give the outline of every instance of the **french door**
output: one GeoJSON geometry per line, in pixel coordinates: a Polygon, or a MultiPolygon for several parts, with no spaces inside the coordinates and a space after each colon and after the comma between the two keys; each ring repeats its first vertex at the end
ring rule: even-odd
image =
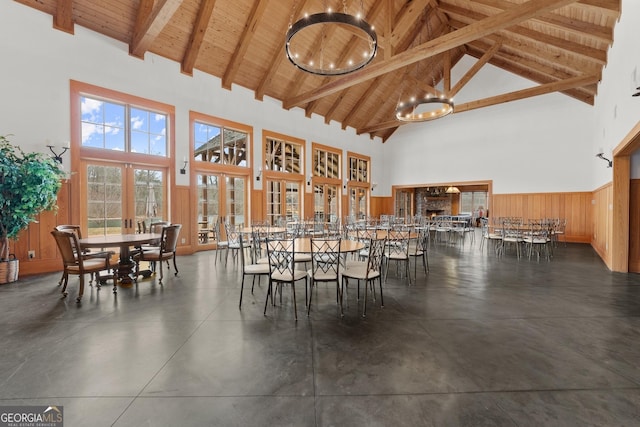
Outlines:
{"type": "Polygon", "coordinates": [[[301,203],[302,185],[300,181],[293,181],[273,179],[266,179],[266,194],[267,220],[272,225],[279,225],[284,221],[301,220],[301,203]]]}
{"type": "Polygon", "coordinates": [[[339,196],[340,194],[339,185],[329,184],[314,184],[314,220],[321,222],[335,222],[339,217],[339,196]]]}
{"type": "Polygon", "coordinates": [[[364,219],[368,216],[369,208],[368,210],[369,202],[369,191],[367,187],[359,187],[350,185],[348,188],[349,199],[348,197],[349,205],[349,215],[356,219],[364,219]]]}
{"type": "Polygon", "coordinates": [[[86,201],[81,207],[82,228],[91,236],[128,233],[135,233],[155,220],[168,220],[167,209],[167,169],[131,164],[120,164],[95,161],[82,161],[81,173],[82,193],[81,200],[86,201]]]}
{"type": "Polygon", "coordinates": [[[207,172],[201,172],[196,175],[197,206],[198,238],[198,243],[203,245],[216,243],[210,236],[219,237],[215,234],[220,232],[225,221],[236,226],[241,226],[245,225],[247,210],[246,195],[247,177],[235,175],[207,172]]]}

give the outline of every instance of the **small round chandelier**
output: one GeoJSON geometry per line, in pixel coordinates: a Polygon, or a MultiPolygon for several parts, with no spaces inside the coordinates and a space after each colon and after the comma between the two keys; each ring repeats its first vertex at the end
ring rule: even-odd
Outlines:
{"type": "Polygon", "coordinates": [[[429,94],[422,98],[413,97],[408,102],[399,102],[394,113],[397,120],[405,122],[417,122],[433,120],[449,115],[454,111],[454,103],[453,99],[447,98],[443,95],[438,97],[429,94]]]}
{"type": "Polygon", "coordinates": [[[373,27],[358,15],[354,16],[346,13],[346,5],[344,13],[334,12],[329,9],[325,12],[305,16],[290,26],[286,34],[285,52],[290,62],[298,68],[306,72],[322,76],[334,76],[347,74],[362,68],[372,61],[377,51],[377,36],[373,27]],[[354,49],[353,57],[342,57],[343,53],[340,49],[336,49],[336,45],[342,45],[344,49],[348,49],[354,34],[358,42],[362,45],[362,49],[354,49]],[[317,49],[312,48],[315,43],[317,49]]]}

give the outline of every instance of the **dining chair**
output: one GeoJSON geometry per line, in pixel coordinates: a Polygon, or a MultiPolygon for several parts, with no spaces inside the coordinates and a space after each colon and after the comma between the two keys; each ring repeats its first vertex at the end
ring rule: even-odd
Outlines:
{"type": "Polygon", "coordinates": [[[422,259],[423,270],[426,275],[429,271],[428,251],[429,243],[429,229],[421,226],[417,231],[418,234],[416,239],[409,240],[409,257],[414,259],[414,278],[417,278],[417,268],[418,258],[422,259]]]}
{"type": "Polygon", "coordinates": [[[247,264],[245,258],[245,251],[242,234],[239,238],[240,247],[239,254],[241,260],[242,274],[241,290],[240,295],[239,304],[239,308],[241,308],[243,295],[244,282],[247,275],[252,275],[252,282],[251,293],[253,294],[255,282],[255,278],[258,277],[258,284],[262,276],[270,276],[270,268],[268,263],[251,263],[247,264]]]}
{"type": "Polygon", "coordinates": [[[159,282],[162,283],[163,277],[162,261],[166,261],[169,269],[168,261],[172,259],[175,271],[174,276],[178,274],[178,270],[176,260],[176,249],[179,235],[182,225],[180,224],[164,225],[161,231],[161,237],[157,246],[150,246],[143,249],[132,257],[136,264],[136,274],[134,279],[137,284],[137,277],[140,271],[140,261],[148,261],[153,265],[160,263],[160,275],[159,282]]]}
{"type": "Polygon", "coordinates": [[[217,264],[218,259],[221,258],[223,250],[226,255],[226,252],[228,245],[228,241],[223,239],[220,232],[220,220],[214,224],[216,244],[216,255],[215,253],[214,263],[217,264]]]}
{"type": "MultiPolygon", "coordinates": [[[[82,234],[80,225],[65,224],[54,226],[54,230],[71,232],[75,234],[78,240],[82,239],[82,234]]],[[[78,248],[74,247],[75,253],[81,252],[82,254],[86,254],[91,252],[90,248],[85,248],[81,250],[78,248]]],[[[59,287],[63,282],[65,277],[64,271],[58,283],[59,287]]],[[[90,276],[89,286],[91,286],[92,282],[94,278],[93,272],[90,276]]]]}
{"type": "Polygon", "coordinates": [[[63,284],[62,293],[64,298],[68,295],[67,288],[69,275],[78,275],[80,284],[78,295],[75,301],[80,302],[84,292],[84,274],[95,274],[96,281],[98,290],[102,283],[109,278],[113,278],[113,292],[117,294],[117,269],[111,263],[111,258],[114,253],[110,251],[93,252],[88,254],[79,253],[78,249],[80,248],[78,237],[75,233],[68,231],[62,231],[53,229],[51,233],[55,240],[62,257],[63,265],[63,284]],[[110,272],[109,276],[102,277],[98,274],[102,271],[110,272]]]}
{"type": "Polygon", "coordinates": [[[359,301],[360,285],[360,281],[365,281],[365,291],[362,317],[366,317],[367,293],[370,286],[372,290],[373,301],[375,301],[375,280],[377,279],[379,283],[381,307],[384,307],[382,285],[382,264],[383,256],[386,244],[386,239],[372,239],[369,243],[369,250],[366,261],[349,265],[342,271],[341,278],[342,276],[341,296],[340,301],[341,315],[344,316],[343,307],[343,302],[345,295],[347,295],[349,279],[353,279],[357,280],[357,297],[359,301]]]}
{"type": "Polygon", "coordinates": [[[305,291],[305,306],[307,302],[308,273],[305,271],[295,269],[295,239],[280,239],[272,240],[268,239],[266,243],[269,261],[268,265],[270,269],[268,290],[265,302],[264,315],[266,315],[267,305],[270,297],[275,306],[273,294],[280,289],[280,297],[282,301],[282,287],[285,283],[291,285],[293,304],[295,320],[297,321],[297,311],[295,289],[295,284],[304,279],[305,291]],[[274,283],[276,287],[274,290],[274,283]]]}
{"type": "Polygon", "coordinates": [[[545,221],[533,220],[529,222],[529,228],[523,236],[522,239],[527,248],[529,260],[534,251],[536,252],[538,261],[540,260],[541,253],[544,253],[545,259],[550,260],[551,256],[551,252],[550,248],[552,245],[551,232],[549,226],[545,221]]]}
{"type": "MultiPolygon", "coordinates": [[[[408,231],[388,230],[384,259],[385,267],[385,274],[384,278],[385,284],[387,279],[389,270],[389,264],[392,260],[396,265],[396,270],[399,271],[398,266],[400,263],[404,264],[404,271],[407,276],[409,284],[411,284],[410,270],[409,265],[410,260],[409,255],[409,246],[410,234],[408,231]]],[[[402,276],[401,271],[399,276],[402,276]]]]}
{"type": "Polygon", "coordinates": [[[317,282],[336,282],[336,303],[339,303],[340,295],[340,283],[339,279],[341,258],[340,245],[342,239],[338,238],[310,238],[311,254],[311,268],[308,272],[310,283],[309,299],[307,308],[308,314],[310,313],[314,286],[317,282]]]}
{"type": "Polygon", "coordinates": [[[500,250],[500,254],[504,255],[507,245],[515,246],[516,250],[517,258],[520,259],[520,247],[523,242],[522,231],[522,224],[521,220],[510,218],[512,219],[506,219],[503,221],[502,232],[502,245],[500,250]]]}
{"type": "Polygon", "coordinates": [[[226,237],[225,260],[225,267],[227,266],[229,253],[231,251],[232,258],[234,262],[237,260],[238,252],[240,249],[240,244],[239,240],[241,232],[240,231],[240,227],[232,224],[227,221],[226,220],[224,224],[226,237]]]}

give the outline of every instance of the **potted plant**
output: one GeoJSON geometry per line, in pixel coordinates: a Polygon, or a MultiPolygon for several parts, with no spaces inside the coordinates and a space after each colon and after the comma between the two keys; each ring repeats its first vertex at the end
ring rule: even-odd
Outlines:
{"type": "Polygon", "coordinates": [[[18,270],[18,260],[9,253],[9,240],[17,238],[18,234],[34,221],[36,216],[43,211],[56,207],[57,194],[61,186],[61,182],[64,172],[60,164],[50,157],[42,153],[26,153],[19,147],[12,145],[9,141],[7,136],[0,135],[0,285],[17,280],[18,270]]]}

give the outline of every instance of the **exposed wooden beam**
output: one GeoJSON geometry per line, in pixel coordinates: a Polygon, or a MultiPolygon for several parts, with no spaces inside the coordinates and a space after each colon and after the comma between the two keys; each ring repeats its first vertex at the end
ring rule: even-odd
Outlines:
{"type": "MultiPolygon", "coordinates": [[[[136,57],[143,58],[145,53],[150,47],[155,39],[169,21],[182,2],[181,0],[157,0],[153,6],[152,10],[143,20],[137,21],[129,47],[131,55],[136,57]]],[[[147,8],[149,2],[141,1],[140,6],[141,10],[147,8]]],[[[140,11],[138,16],[141,16],[140,11]]]]}
{"type": "Polygon", "coordinates": [[[268,4],[268,0],[255,0],[242,34],[230,61],[226,69],[222,79],[222,88],[231,89],[231,85],[240,67],[242,61],[251,41],[255,34],[259,22],[268,4]]]}
{"type": "Polygon", "coordinates": [[[58,0],[56,4],[56,9],[53,22],[53,28],[72,34],[74,34],[73,7],[73,0],[58,0]]]}
{"type": "Polygon", "coordinates": [[[452,32],[396,55],[390,59],[381,61],[370,65],[364,68],[304,94],[287,99],[283,104],[284,108],[288,109],[331,94],[362,82],[393,71],[421,60],[433,56],[508,27],[546,12],[575,2],[577,0],[531,0],[529,1],[460,29],[452,32]]]}
{"type": "Polygon", "coordinates": [[[599,81],[599,76],[593,75],[586,75],[546,84],[540,85],[536,87],[524,89],[505,94],[456,105],[455,108],[455,113],[459,113],[472,110],[523,99],[554,92],[559,92],[595,83],[599,81]]]}
{"type": "MultiPolygon", "coordinates": [[[[560,52],[564,52],[572,56],[576,55],[581,57],[586,60],[602,65],[606,64],[607,57],[605,51],[568,40],[553,36],[518,25],[502,30],[500,33],[510,38],[513,37],[529,42],[544,44],[546,49],[550,46],[556,49],[560,52]]],[[[461,28],[472,23],[486,18],[488,16],[483,14],[474,12],[457,6],[447,4],[443,4],[442,9],[452,18],[449,22],[453,28],[461,28]]]]}
{"type": "MultiPolygon", "coordinates": [[[[261,79],[255,91],[255,99],[259,100],[263,100],[266,91],[273,79],[278,69],[286,57],[284,54],[286,42],[283,36],[282,41],[276,50],[272,55],[266,72],[261,79]]],[[[298,16],[309,0],[303,0],[298,3],[294,3],[294,8],[292,11],[292,16],[298,16]]],[[[282,34],[286,33],[287,28],[286,27],[282,29],[282,34]]]]}
{"type": "Polygon", "coordinates": [[[201,48],[214,8],[216,0],[203,0],[200,5],[194,26],[191,33],[188,45],[181,64],[181,71],[186,74],[192,75],[194,66],[201,48]]]}
{"type": "MultiPolygon", "coordinates": [[[[514,101],[550,93],[563,91],[574,88],[597,82],[600,77],[591,75],[592,76],[581,76],[568,79],[508,93],[475,101],[460,104],[456,104],[454,114],[460,113],[486,107],[514,101]]],[[[358,129],[357,133],[374,133],[386,129],[402,125],[406,123],[394,119],[364,128],[358,129]]]]}
{"type": "MultiPolygon", "coordinates": [[[[545,25],[554,27],[563,32],[569,32],[580,37],[588,38],[602,43],[611,44],[613,37],[612,31],[605,27],[598,25],[584,22],[549,12],[545,12],[537,15],[532,21],[540,23],[545,25]]],[[[494,9],[498,12],[508,10],[514,6],[512,2],[505,0],[475,0],[475,2],[485,5],[494,9]]]]}
{"type": "Polygon", "coordinates": [[[490,49],[486,51],[482,57],[474,64],[456,84],[453,88],[448,94],[449,97],[454,97],[479,71],[495,54],[500,48],[502,43],[498,42],[493,45],[490,49]]]}

